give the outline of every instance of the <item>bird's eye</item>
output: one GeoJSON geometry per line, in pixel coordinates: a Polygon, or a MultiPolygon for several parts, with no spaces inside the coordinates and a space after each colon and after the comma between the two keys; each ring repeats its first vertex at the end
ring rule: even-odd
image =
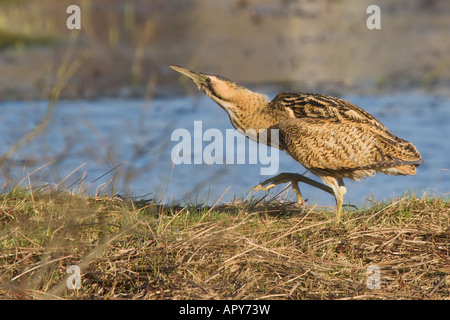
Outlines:
{"type": "Polygon", "coordinates": [[[211,81],[211,79],[210,78],[206,78],[205,80],[207,84],[208,82],[208,85],[211,81]]]}

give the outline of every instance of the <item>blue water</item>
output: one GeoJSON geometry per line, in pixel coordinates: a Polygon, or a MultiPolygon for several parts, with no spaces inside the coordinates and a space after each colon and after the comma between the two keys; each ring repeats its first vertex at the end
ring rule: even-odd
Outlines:
{"type": "MultiPolygon", "coordinates": [[[[59,101],[46,130],[28,144],[13,152],[11,158],[0,170],[0,183],[5,188],[20,184],[36,186],[45,184],[83,191],[93,194],[109,193],[154,198],[161,202],[198,200],[212,204],[218,201],[229,201],[235,198],[250,198],[249,189],[270,176],[260,176],[261,164],[248,164],[251,154],[248,143],[244,143],[246,164],[191,164],[173,165],[171,157],[172,149],[179,143],[171,140],[171,133],[178,128],[187,129],[193,136],[194,121],[202,121],[202,133],[211,128],[219,129],[225,137],[226,129],[232,129],[227,114],[213,102],[201,94],[191,97],[166,98],[147,100],[136,100],[106,99],[90,101],[59,101]]],[[[357,182],[345,180],[348,191],[344,202],[356,205],[364,205],[368,199],[383,200],[402,195],[404,191],[414,191],[420,195],[424,192],[437,195],[449,194],[450,188],[450,98],[434,96],[418,93],[407,93],[382,96],[347,96],[343,97],[370,112],[395,134],[412,142],[417,148],[426,162],[418,168],[417,176],[387,176],[382,174],[357,182]]],[[[46,101],[26,102],[0,102],[0,115],[2,120],[0,154],[6,154],[14,144],[37,125],[44,115],[47,105],[46,101]]],[[[310,204],[334,205],[333,197],[321,191],[302,184],[301,191],[310,204]]],[[[305,168],[280,151],[279,166],[280,172],[305,172],[305,168]]],[[[200,153],[212,142],[204,141],[200,153]]],[[[291,192],[282,198],[295,200],[291,192]]],[[[274,195],[283,189],[278,187],[269,194],[274,195]]]]}

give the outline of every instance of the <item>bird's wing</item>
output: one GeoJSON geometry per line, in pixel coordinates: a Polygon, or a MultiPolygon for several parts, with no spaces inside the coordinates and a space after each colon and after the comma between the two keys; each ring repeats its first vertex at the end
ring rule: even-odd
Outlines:
{"type": "Polygon", "coordinates": [[[352,170],[385,168],[420,164],[424,162],[416,149],[411,143],[394,135],[372,115],[360,108],[345,100],[320,94],[284,92],[277,95],[270,103],[271,108],[287,111],[291,115],[291,119],[283,121],[276,126],[280,131],[280,145],[295,159],[308,168],[314,168],[330,170],[352,170]]]}
{"type": "Polygon", "coordinates": [[[419,154],[411,143],[397,137],[385,129],[380,128],[369,123],[349,121],[329,121],[329,119],[315,118],[293,118],[279,123],[274,128],[279,130],[279,141],[281,148],[285,150],[296,160],[307,168],[331,171],[346,171],[388,168],[419,164],[424,163],[419,154]]]}
{"type": "Polygon", "coordinates": [[[380,128],[385,128],[377,119],[364,110],[345,100],[329,96],[318,94],[290,92],[284,92],[279,94],[271,101],[270,106],[276,109],[282,109],[289,112],[296,118],[306,118],[325,119],[331,122],[337,122],[348,121],[358,123],[369,123],[380,128]]]}

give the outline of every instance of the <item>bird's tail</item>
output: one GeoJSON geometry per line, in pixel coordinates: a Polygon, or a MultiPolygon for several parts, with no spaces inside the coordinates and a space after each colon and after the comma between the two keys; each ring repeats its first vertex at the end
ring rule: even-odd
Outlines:
{"type": "Polygon", "coordinates": [[[411,165],[406,165],[390,168],[384,168],[380,170],[382,172],[389,175],[415,175],[416,173],[416,168],[420,165],[418,164],[409,164],[411,165]]]}

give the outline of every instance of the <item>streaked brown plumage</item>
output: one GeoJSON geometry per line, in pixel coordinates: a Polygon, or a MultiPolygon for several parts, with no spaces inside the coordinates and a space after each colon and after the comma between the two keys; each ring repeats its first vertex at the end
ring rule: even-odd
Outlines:
{"type": "Polygon", "coordinates": [[[411,143],[396,136],[392,133],[370,114],[345,100],[316,94],[294,93],[281,93],[274,98],[269,105],[273,108],[283,108],[293,111],[293,118],[279,123],[276,127],[280,129],[280,141],[293,158],[303,164],[306,168],[321,172],[325,175],[329,173],[336,177],[356,180],[381,172],[388,174],[415,174],[416,166],[423,163],[419,153],[411,143]]]}
{"type": "Polygon", "coordinates": [[[234,127],[252,139],[259,140],[259,135],[248,134],[252,129],[256,131],[272,129],[279,129],[279,144],[276,145],[269,140],[268,144],[285,151],[312,173],[321,178],[325,185],[298,174],[283,173],[256,186],[253,190],[267,190],[280,183],[291,182],[299,204],[304,203],[297,183],[301,181],[317,187],[334,195],[337,203],[337,221],[339,221],[343,198],[346,191],[342,178],[357,180],[374,175],[379,172],[391,175],[415,175],[417,166],[424,162],[417,150],[411,143],[396,136],[369,113],[345,100],[319,94],[290,92],[282,92],[270,101],[267,96],[253,92],[231,81],[218,76],[194,72],[186,68],[171,66],[171,68],[191,78],[197,86],[227,112],[234,127]]]}

